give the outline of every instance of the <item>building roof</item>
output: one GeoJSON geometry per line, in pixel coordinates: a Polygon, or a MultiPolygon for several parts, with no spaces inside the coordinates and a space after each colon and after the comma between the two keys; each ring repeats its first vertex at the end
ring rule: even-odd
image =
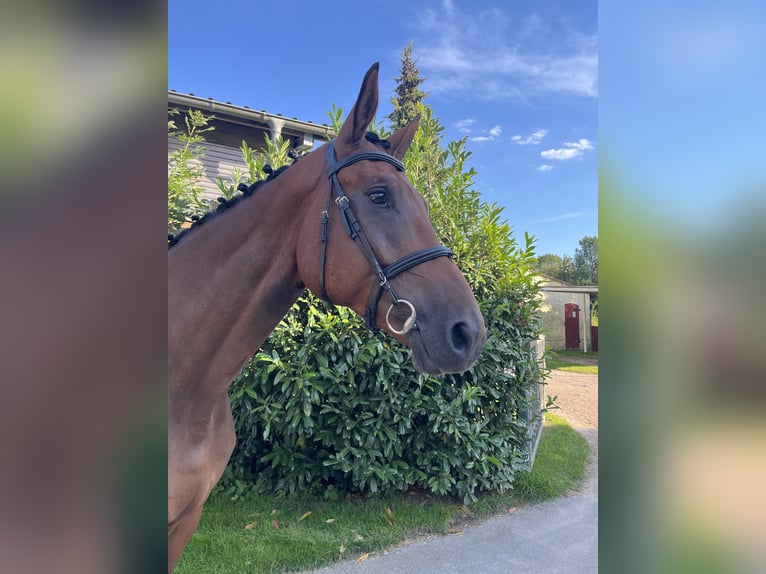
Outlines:
{"type": "Polygon", "coordinates": [[[220,121],[226,121],[252,128],[266,129],[272,133],[279,133],[283,132],[293,138],[297,136],[308,143],[318,139],[328,141],[335,135],[331,127],[326,124],[318,124],[311,122],[269,113],[264,110],[259,111],[251,109],[247,106],[238,106],[228,102],[221,102],[208,98],[202,98],[192,94],[183,94],[169,89],[168,94],[168,105],[173,106],[178,106],[203,110],[210,112],[220,121]]]}
{"type": "Polygon", "coordinates": [[[540,287],[540,291],[547,292],[581,293],[592,294],[598,294],[598,286],[573,286],[575,285],[560,286],[552,285],[548,286],[544,285],[540,287]]]}
{"type": "Polygon", "coordinates": [[[540,291],[549,292],[579,293],[598,294],[598,286],[584,286],[574,285],[562,280],[538,272],[534,273],[540,278],[539,285],[540,291]]]}
{"type": "Polygon", "coordinates": [[[567,286],[572,284],[565,281],[539,272],[535,272],[535,276],[536,275],[541,278],[541,282],[554,282],[563,285],[567,286]]]}

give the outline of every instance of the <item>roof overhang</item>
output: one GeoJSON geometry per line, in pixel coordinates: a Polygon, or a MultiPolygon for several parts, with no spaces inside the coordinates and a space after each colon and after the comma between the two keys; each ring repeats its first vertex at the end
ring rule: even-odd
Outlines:
{"type": "Polygon", "coordinates": [[[202,98],[188,94],[183,94],[173,91],[168,91],[168,100],[169,104],[204,110],[214,113],[221,119],[227,116],[258,123],[268,126],[277,122],[290,131],[308,134],[329,141],[335,135],[330,126],[317,124],[266,112],[253,110],[247,107],[236,106],[230,103],[217,102],[211,98],[202,98]]]}
{"type": "Polygon", "coordinates": [[[548,292],[574,293],[593,294],[598,294],[598,286],[541,286],[539,291],[548,292]]]}

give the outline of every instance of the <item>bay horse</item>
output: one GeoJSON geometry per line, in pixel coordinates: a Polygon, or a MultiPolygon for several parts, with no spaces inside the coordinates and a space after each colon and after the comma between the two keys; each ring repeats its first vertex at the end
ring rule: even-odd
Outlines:
{"type": "Polygon", "coordinates": [[[382,141],[367,132],[378,106],[378,63],[367,70],[357,101],[334,140],[317,149],[216,216],[194,225],[168,251],[168,572],[172,571],[198,524],[205,501],[226,467],[236,440],[227,389],[248,359],[254,354],[306,288],[331,303],[349,307],[365,318],[368,328],[386,332],[412,349],[413,364],[419,371],[433,375],[465,371],[474,364],[487,338],[484,322],[472,290],[450,257],[451,251],[440,244],[428,216],[427,204],[407,179],[402,160],[418,128],[419,117],[382,141]],[[388,304],[379,306],[385,295],[388,304]]]}

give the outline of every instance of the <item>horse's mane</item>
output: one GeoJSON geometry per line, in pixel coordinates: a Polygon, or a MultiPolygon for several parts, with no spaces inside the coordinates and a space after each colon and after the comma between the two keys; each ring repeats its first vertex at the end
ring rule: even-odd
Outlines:
{"type": "Polygon", "coordinates": [[[245,198],[253,194],[256,190],[277,177],[287,169],[291,165],[286,165],[274,170],[268,165],[263,168],[268,175],[266,179],[256,181],[248,185],[241,182],[237,187],[237,191],[243,192],[228,199],[222,196],[217,198],[218,206],[213,210],[208,212],[201,216],[195,214],[191,218],[191,227],[184,229],[177,234],[168,234],[168,249],[172,248],[184,237],[207,221],[212,219],[241,202],[245,198]]]}
{"type": "MultiPolygon", "coordinates": [[[[201,216],[195,215],[191,217],[192,222],[191,227],[184,229],[177,234],[168,234],[168,249],[170,249],[178,243],[184,237],[207,221],[214,218],[223,212],[233,207],[265,184],[276,178],[293,164],[286,165],[274,170],[268,165],[264,166],[263,171],[269,175],[266,179],[256,181],[248,185],[241,182],[236,189],[242,193],[229,199],[222,196],[217,198],[219,205],[213,210],[201,216]]],[[[373,132],[367,132],[366,139],[371,142],[386,149],[390,148],[390,143],[373,132]]],[[[293,163],[297,162],[299,158],[292,154],[293,163]]]]}

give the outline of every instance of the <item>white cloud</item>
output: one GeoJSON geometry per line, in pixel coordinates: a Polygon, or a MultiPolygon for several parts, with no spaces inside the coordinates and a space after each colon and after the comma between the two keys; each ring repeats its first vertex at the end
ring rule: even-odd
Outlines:
{"type": "Polygon", "coordinates": [[[545,150],[539,153],[544,159],[553,160],[567,160],[576,158],[582,155],[585,151],[594,149],[592,143],[588,139],[582,138],[576,142],[565,142],[562,148],[545,150]]]}
{"type": "Polygon", "coordinates": [[[530,144],[534,145],[538,145],[547,134],[549,130],[541,129],[534,132],[525,138],[520,135],[513,135],[512,140],[521,145],[526,145],[530,144]]]}
{"type": "Polygon", "coordinates": [[[538,220],[539,222],[543,222],[547,223],[550,222],[554,222],[581,217],[585,215],[584,212],[571,212],[538,220]]]}
{"type": "Polygon", "coordinates": [[[500,125],[496,125],[488,131],[486,135],[477,136],[469,138],[470,141],[479,142],[493,141],[497,139],[502,133],[502,129],[500,125]]]}
{"type": "Polygon", "coordinates": [[[456,122],[452,125],[461,133],[465,133],[466,134],[471,132],[473,124],[477,121],[473,118],[467,118],[456,122]]]}
{"type": "Polygon", "coordinates": [[[553,149],[542,151],[540,155],[545,159],[552,160],[565,160],[572,159],[581,155],[582,155],[582,150],[577,149],[573,148],[560,148],[558,149],[553,149]]]}
{"type": "Polygon", "coordinates": [[[543,164],[539,166],[536,169],[540,171],[548,171],[553,169],[553,166],[548,164],[543,164]]]}
{"type": "Polygon", "coordinates": [[[419,33],[414,37],[418,66],[428,80],[429,92],[460,96],[487,101],[527,100],[534,97],[554,93],[574,95],[589,98],[597,97],[598,65],[597,36],[573,30],[554,20],[545,21],[538,15],[534,14],[526,19],[510,18],[508,12],[495,8],[482,11],[463,12],[453,2],[444,0],[441,10],[430,9],[418,11],[415,23],[419,33]]]}

